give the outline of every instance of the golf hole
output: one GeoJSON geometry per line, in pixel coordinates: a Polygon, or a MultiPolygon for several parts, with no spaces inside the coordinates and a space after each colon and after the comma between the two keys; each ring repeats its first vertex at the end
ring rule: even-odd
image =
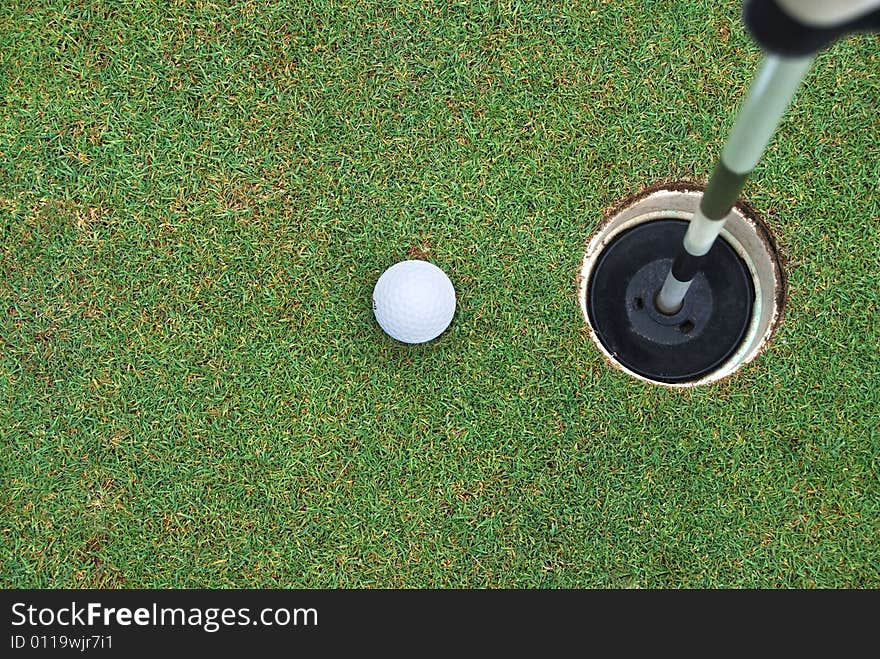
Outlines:
{"type": "MultiPolygon", "coordinates": [[[[762,352],[782,318],[787,291],[784,273],[775,244],[767,227],[747,204],[740,202],[730,212],[717,242],[725,242],[722,246],[738,264],[743,274],[740,278],[750,280],[742,287],[744,304],[751,303],[751,308],[742,318],[742,326],[733,333],[733,342],[722,358],[695,376],[667,377],[654,376],[653,371],[640,369],[623,360],[601,327],[597,327],[596,299],[602,292],[591,291],[598,264],[605,263],[608,248],[636,227],[660,220],[684,226],[693,216],[701,200],[703,188],[689,183],[675,183],[651,188],[624,202],[609,214],[589,239],[578,280],[578,296],[583,317],[589,328],[591,338],[613,367],[641,380],[668,387],[691,387],[716,382],[731,375],[762,352]]],[[[679,338],[668,338],[669,345],[658,344],[658,354],[675,359],[675,350],[687,349],[673,344],[706,339],[698,339],[707,319],[683,313],[685,317],[677,318],[667,332],[674,331],[679,338]]],[[[637,289],[637,297],[623,298],[620,306],[640,314],[654,310],[653,297],[646,297],[644,289],[637,289]]]]}

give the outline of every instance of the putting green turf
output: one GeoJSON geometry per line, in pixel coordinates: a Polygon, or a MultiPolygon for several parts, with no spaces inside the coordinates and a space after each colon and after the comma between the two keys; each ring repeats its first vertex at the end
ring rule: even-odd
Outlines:
{"type": "Polygon", "coordinates": [[[606,366],[581,319],[575,284],[587,240],[604,213],[626,196],[668,179],[705,183],[761,55],[740,21],[740,2],[516,2],[75,2],[5,2],[0,9],[0,296],[0,403],[3,587],[340,587],[875,588],[880,586],[880,199],[878,36],[856,35],[822,53],[744,195],[768,222],[787,262],[790,296],[784,320],[766,352],[726,381],[693,390],[672,390],[640,382],[606,366]],[[369,293],[382,270],[414,253],[424,255],[447,272],[457,287],[459,309],[450,330],[433,343],[407,347],[387,338],[373,321],[369,293]]]}

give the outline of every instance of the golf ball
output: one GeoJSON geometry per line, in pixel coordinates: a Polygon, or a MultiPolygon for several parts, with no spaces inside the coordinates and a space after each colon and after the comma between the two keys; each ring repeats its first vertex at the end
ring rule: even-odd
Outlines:
{"type": "Polygon", "coordinates": [[[395,264],[384,271],[375,284],[372,300],[374,315],[381,328],[392,338],[405,343],[415,344],[430,341],[444,332],[452,321],[456,306],[455,290],[448,276],[437,265],[421,260],[406,260],[395,264]]]}

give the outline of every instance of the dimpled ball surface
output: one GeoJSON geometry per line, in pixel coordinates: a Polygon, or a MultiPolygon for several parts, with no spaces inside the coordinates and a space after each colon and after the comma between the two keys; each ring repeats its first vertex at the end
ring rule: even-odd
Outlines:
{"type": "Polygon", "coordinates": [[[455,290],[448,276],[434,264],[419,260],[407,260],[395,264],[387,269],[377,280],[373,293],[373,311],[378,324],[390,336],[399,341],[412,344],[430,341],[444,332],[451,322],[456,308],[455,290]]]}

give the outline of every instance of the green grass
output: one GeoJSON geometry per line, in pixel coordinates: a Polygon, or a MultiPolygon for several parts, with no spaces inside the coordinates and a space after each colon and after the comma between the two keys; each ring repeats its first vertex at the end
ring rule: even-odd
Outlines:
{"type": "Polygon", "coordinates": [[[786,259],[791,294],[784,321],[766,352],[726,381],[686,391],[647,385],[606,366],[581,319],[575,282],[587,241],[606,210],[647,185],[678,178],[705,183],[761,55],[740,21],[740,2],[531,1],[91,2],[6,2],[0,10],[0,434],[2,438],[2,586],[6,587],[293,587],[880,588],[880,202],[879,45],[876,35],[856,35],[823,52],[744,195],[771,227],[786,259]],[[456,284],[459,307],[451,329],[435,342],[408,348],[386,337],[372,319],[370,293],[379,273],[414,249],[424,251],[456,284]]]}

